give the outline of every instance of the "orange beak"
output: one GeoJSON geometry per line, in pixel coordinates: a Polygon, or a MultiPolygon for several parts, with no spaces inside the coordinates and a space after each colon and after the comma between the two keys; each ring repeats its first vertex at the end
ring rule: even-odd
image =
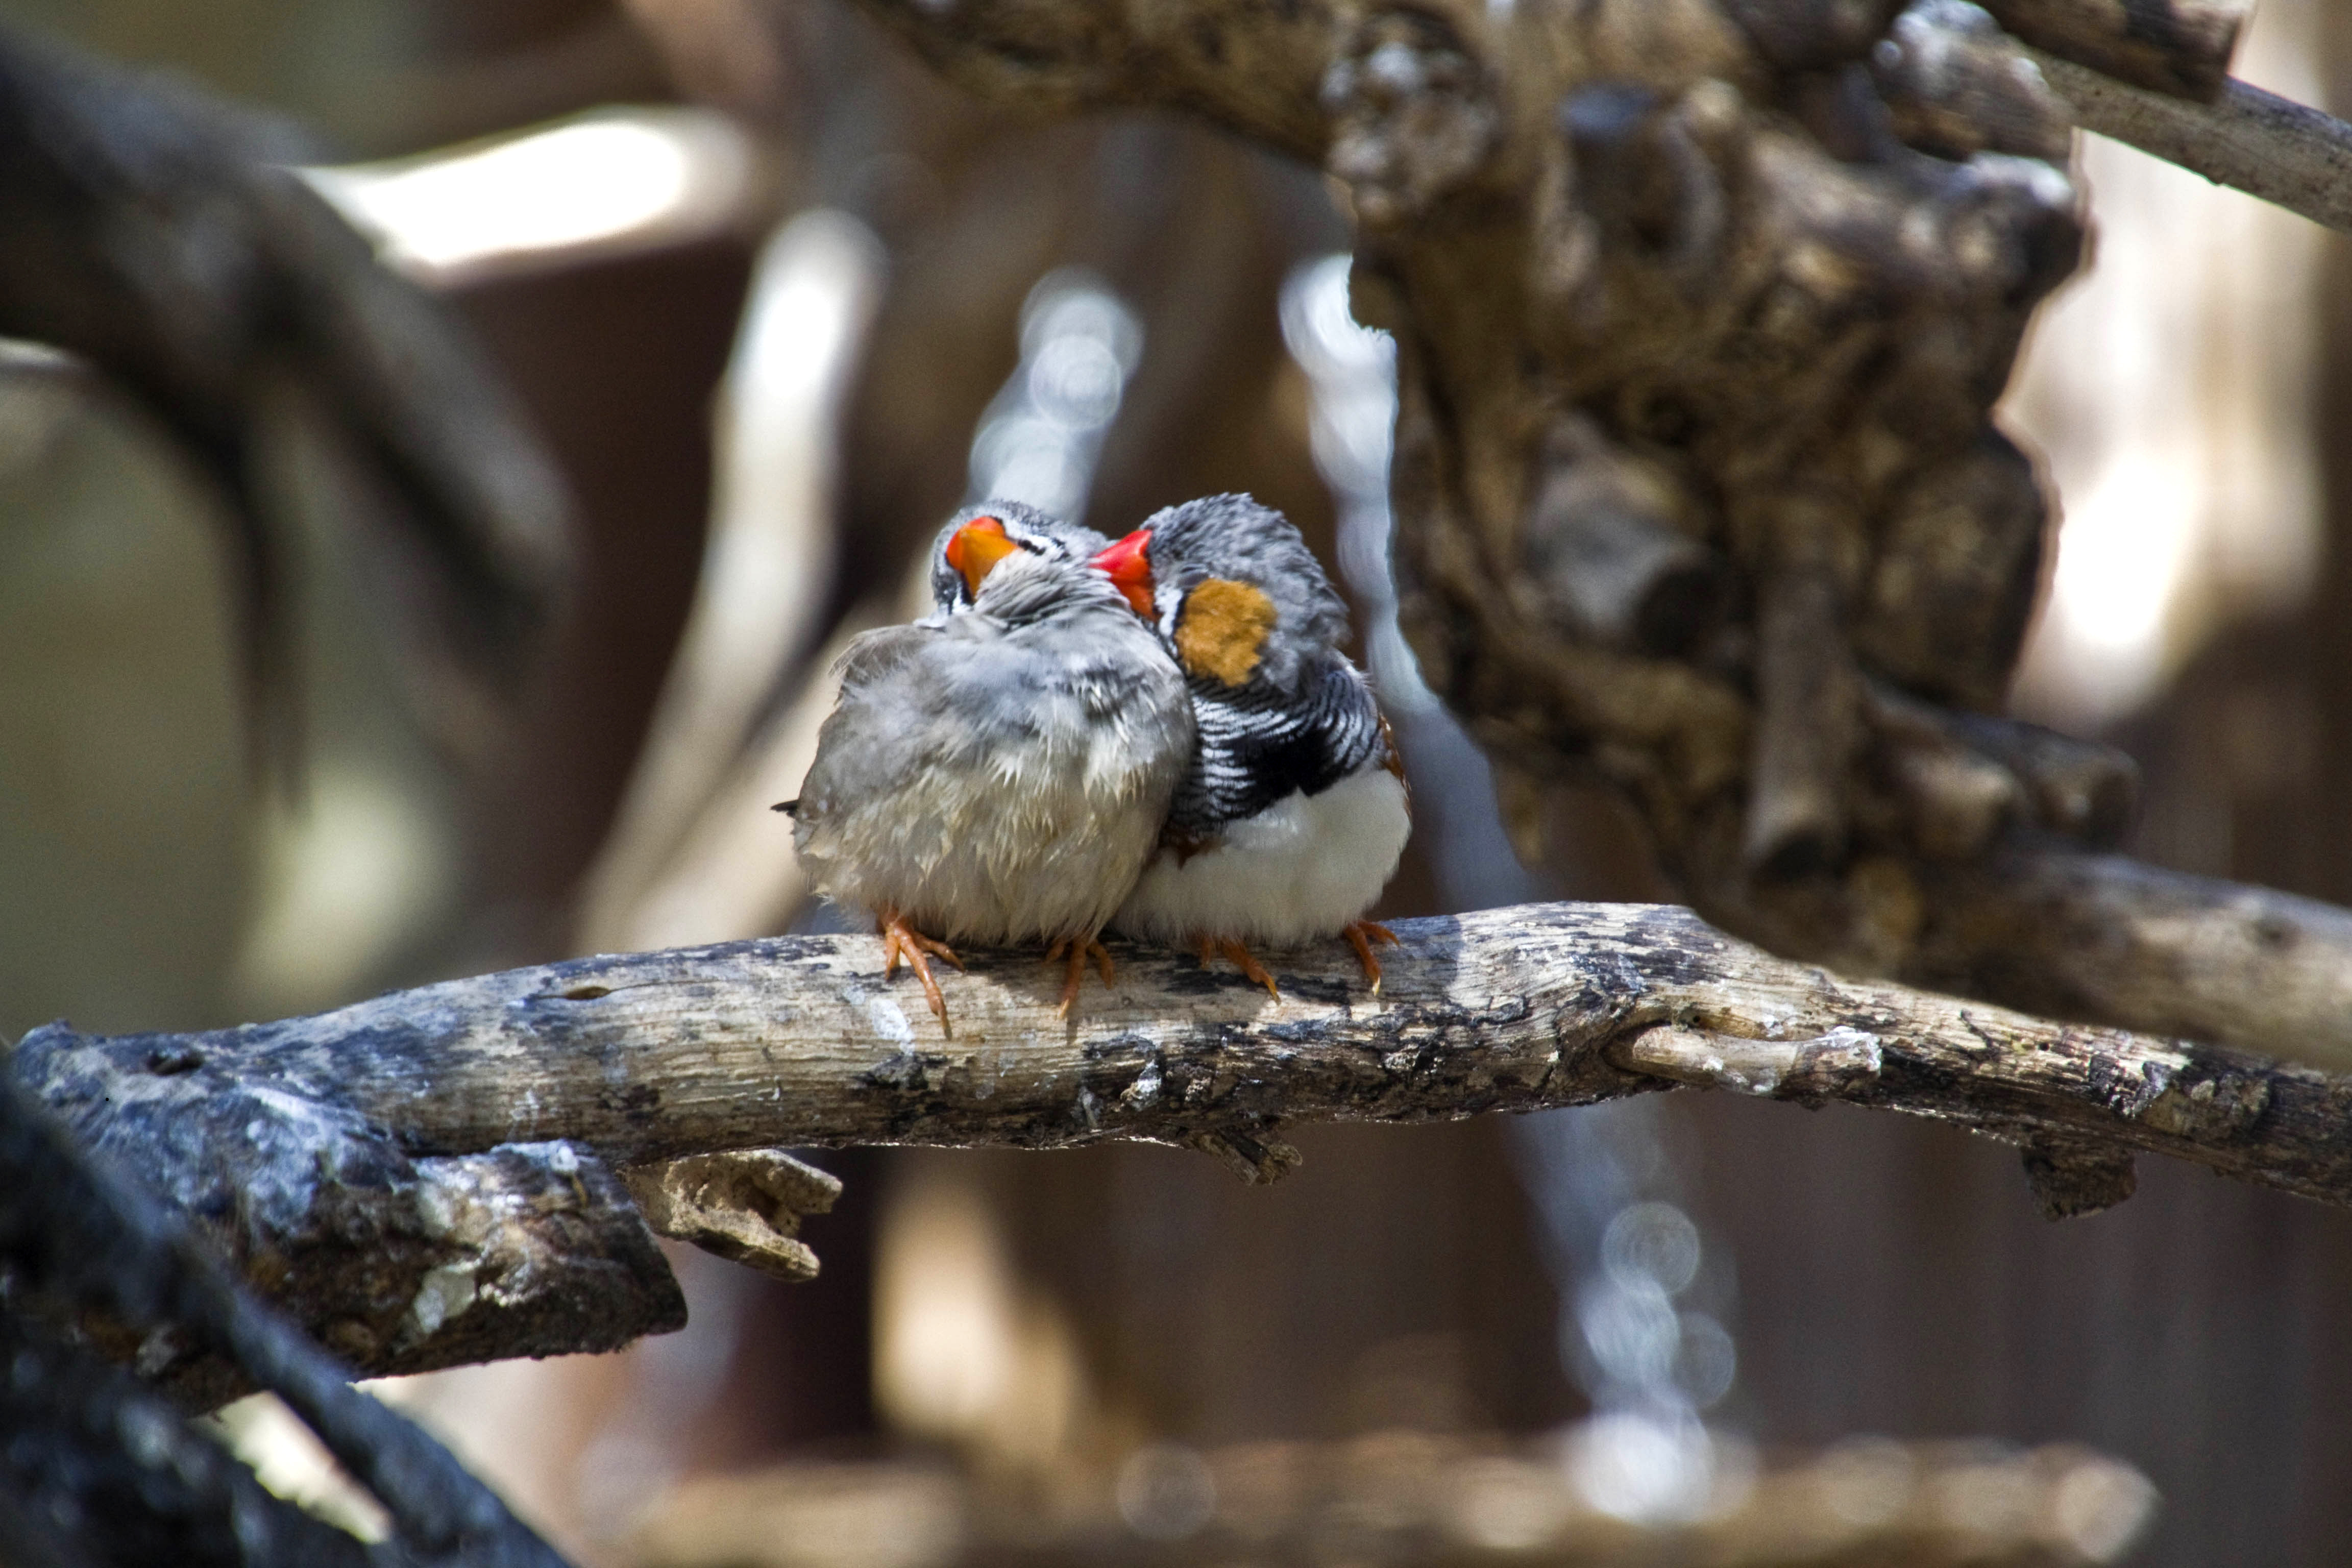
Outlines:
{"type": "Polygon", "coordinates": [[[1149,530],[1138,530],[1093,556],[1088,563],[1108,576],[1139,616],[1149,621],[1154,615],[1151,571],[1147,551],[1151,536],[1149,530]]]}
{"type": "Polygon", "coordinates": [[[997,563],[1019,547],[1006,536],[1002,521],[991,515],[972,519],[951,537],[944,552],[946,563],[961,575],[971,596],[977,599],[982,581],[997,563]]]}

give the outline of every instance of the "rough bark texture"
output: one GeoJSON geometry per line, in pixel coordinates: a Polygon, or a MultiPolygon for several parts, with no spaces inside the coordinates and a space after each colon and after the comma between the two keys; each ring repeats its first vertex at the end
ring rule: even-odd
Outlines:
{"type": "Polygon", "coordinates": [[[163,1201],[119,1178],[107,1159],[82,1147],[15,1079],[0,1077],[0,1340],[6,1372],[0,1393],[0,1552],[10,1563],[59,1565],[198,1563],[274,1568],[343,1561],[448,1563],[453,1568],[562,1568],[559,1558],[434,1440],[387,1406],[350,1386],[348,1371],[231,1281],[163,1201]],[[341,1464],[383,1505],[394,1537],[374,1554],[264,1493],[246,1470],[193,1431],[158,1396],[100,1364],[57,1325],[100,1321],[138,1338],[142,1364],[187,1344],[224,1360],[251,1385],[275,1391],[341,1464]]]}
{"type": "Polygon", "coordinates": [[[1680,1081],[1816,1105],[1832,1100],[1933,1116],[2027,1148],[2045,1174],[2115,1169],[2140,1152],[2160,1152],[2331,1203],[2352,1203],[2352,1080],[2107,1028],[2066,1026],[1889,984],[1845,981],[1747,947],[1671,906],[1561,904],[1403,922],[1381,996],[1371,998],[1340,950],[1278,965],[1284,1000],[1160,949],[1125,950],[1117,988],[1087,993],[1075,1022],[1056,1016],[1057,978],[1026,954],[982,954],[947,987],[958,1030],[950,1041],[880,973],[878,943],[863,936],[790,938],[539,966],[395,994],[325,1015],[202,1035],[96,1038],[51,1026],[19,1045],[15,1070],[82,1128],[184,1193],[206,1186],[184,1171],[241,1166],[251,1192],[322,1188],[305,1144],[322,1130],[362,1124],[411,1156],[445,1156],[566,1139],[623,1165],[752,1148],[886,1143],[1055,1147],[1121,1137],[1201,1148],[1265,1181],[1297,1163],[1278,1131],[1287,1121],[1417,1121],[1592,1102],[1680,1081]]]}
{"type": "Polygon", "coordinates": [[[2032,463],[1990,422],[2032,310],[2079,263],[2084,216],[2065,162],[2070,106],[1993,15],[2060,56],[2190,96],[2219,92],[2242,6],[2057,0],[1995,5],[1748,0],[1249,5],[1225,0],[1070,7],[1003,0],[866,5],[965,85],[1046,108],[1135,102],[1185,107],[1327,168],[1356,221],[1355,312],[1396,337],[1400,387],[1392,484],[1402,618],[1430,683],[1496,761],[1507,799],[1538,804],[1564,771],[1599,772],[1638,803],[1665,868],[1703,915],[1781,952],[2096,1019],[2352,1064],[2352,1019],[2324,974],[2352,968],[2352,927],[2333,910],[2098,859],[2131,813],[2127,761],[1997,718],[2041,580],[2047,512],[2032,463]],[[2297,983],[2266,990],[2265,971],[2195,957],[2252,951],[2293,953],[2297,983]],[[2102,978],[2088,951],[2105,944],[2135,956],[2128,982],[2102,978]],[[2042,945],[2011,934],[2054,922],[2080,939],[2042,945]]]}
{"type": "MultiPolygon", "coordinates": [[[[687,1310],[676,1282],[626,1190],[604,1164],[561,1142],[509,1142],[421,1158],[338,1096],[299,1096],[266,1079],[211,1083],[161,1119],[116,1115],[107,1098],[118,1089],[92,1079],[56,1100],[89,1149],[139,1174],[174,1208],[201,1221],[236,1267],[336,1354],[370,1374],[395,1374],[502,1357],[614,1349],[642,1335],[683,1327],[687,1310]]],[[[142,1372],[195,1405],[214,1405],[251,1388],[226,1362],[199,1343],[166,1340],[138,1348],[142,1372]]],[[[134,1058],[138,1074],[155,1084],[202,1081],[203,1047],[164,1041],[134,1058]]]]}

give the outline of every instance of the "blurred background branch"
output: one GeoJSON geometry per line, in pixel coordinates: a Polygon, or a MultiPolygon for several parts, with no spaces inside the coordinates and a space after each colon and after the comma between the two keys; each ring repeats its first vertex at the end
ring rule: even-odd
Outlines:
{"type": "Polygon", "coordinates": [[[362,487],[334,498],[346,518],[373,526],[393,591],[382,604],[430,687],[426,706],[455,738],[485,741],[483,701],[511,691],[554,612],[566,562],[566,505],[561,481],[497,375],[436,303],[377,266],[372,249],[282,166],[291,138],[191,92],[8,29],[0,44],[0,332],[78,354],[137,399],[229,500],[229,577],[239,596],[242,664],[259,745],[284,769],[299,765],[291,575],[299,500],[288,447],[303,436],[333,450],[362,487]]]}

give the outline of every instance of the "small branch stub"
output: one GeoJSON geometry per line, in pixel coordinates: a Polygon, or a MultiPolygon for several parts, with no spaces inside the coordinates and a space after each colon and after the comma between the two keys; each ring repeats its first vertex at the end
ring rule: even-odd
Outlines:
{"type": "Polygon", "coordinates": [[[804,1215],[829,1213],[843,1189],[840,1180],[779,1150],[757,1149],[701,1155],[625,1170],[622,1176],[650,1227],[656,1231],[790,1282],[814,1279],[820,1269],[816,1254],[796,1236],[804,1215]]]}

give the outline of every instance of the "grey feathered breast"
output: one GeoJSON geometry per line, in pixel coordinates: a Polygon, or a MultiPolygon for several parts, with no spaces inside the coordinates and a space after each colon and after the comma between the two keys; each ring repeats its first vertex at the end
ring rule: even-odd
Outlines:
{"type": "Polygon", "coordinates": [[[1150,631],[1103,577],[1079,563],[1022,552],[993,569],[973,610],[866,634],[853,642],[839,663],[842,695],[824,725],[794,814],[794,843],[817,886],[833,896],[875,908],[895,907],[935,932],[992,941],[1093,933],[1117,905],[1155,846],[1173,790],[1192,755],[1193,719],[1181,674],[1150,631]]]}

